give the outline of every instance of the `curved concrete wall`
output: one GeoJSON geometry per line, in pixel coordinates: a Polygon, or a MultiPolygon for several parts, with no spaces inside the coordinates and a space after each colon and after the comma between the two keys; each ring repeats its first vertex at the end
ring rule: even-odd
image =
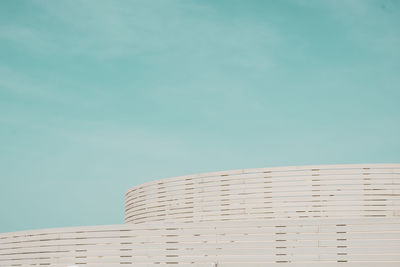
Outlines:
{"type": "Polygon", "coordinates": [[[126,193],[126,224],[120,225],[50,229],[0,234],[0,267],[21,266],[53,266],[57,267],[84,266],[88,267],[141,266],[199,266],[238,267],[291,266],[304,267],[308,266],[391,267],[400,266],[400,164],[377,164],[373,165],[346,165],[293,167],[241,170],[196,175],[160,180],[135,187],[126,193]]]}
{"type": "Polygon", "coordinates": [[[187,176],[160,180],[137,186],[129,190],[126,195],[126,223],[144,223],[160,221],[173,222],[191,222],[272,219],[329,218],[364,218],[395,217],[400,219],[400,164],[367,164],[363,165],[341,165],[290,167],[239,170],[187,176]]]}
{"type": "Polygon", "coordinates": [[[4,234],[0,234],[0,267],[16,266],[50,266],[65,267],[73,265],[90,267],[139,266],[175,266],[262,267],[266,266],[331,267],[335,266],[390,267],[400,266],[400,221],[396,218],[365,218],[363,219],[329,219],[267,220],[241,222],[237,221],[206,223],[176,223],[130,224],[120,225],[39,230],[4,234]]]}

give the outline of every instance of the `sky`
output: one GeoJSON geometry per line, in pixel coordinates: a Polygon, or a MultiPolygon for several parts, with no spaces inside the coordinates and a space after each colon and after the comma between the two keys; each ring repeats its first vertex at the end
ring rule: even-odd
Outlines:
{"type": "Polygon", "coordinates": [[[291,0],[261,1],[219,0],[153,0],[127,1],[77,0],[39,1],[0,1],[0,232],[55,227],[113,224],[124,223],[124,194],[130,187],[157,179],[206,172],[247,168],[299,165],[373,163],[400,163],[400,0],[291,0]]]}

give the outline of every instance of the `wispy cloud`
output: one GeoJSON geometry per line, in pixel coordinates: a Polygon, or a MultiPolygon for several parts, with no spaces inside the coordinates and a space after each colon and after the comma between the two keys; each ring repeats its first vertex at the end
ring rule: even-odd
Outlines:
{"type": "Polygon", "coordinates": [[[0,25],[0,39],[6,40],[14,43],[18,43],[22,45],[27,48],[34,46],[34,48],[43,50],[49,48],[50,42],[44,39],[44,34],[31,27],[24,26],[20,25],[0,25]]]}
{"type": "Polygon", "coordinates": [[[170,55],[177,51],[183,58],[187,57],[194,58],[222,56],[230,64],[236,64],[260,67],[262,63],[258,60],[257,51],[264,50],[267,46],[276,45],[281,41],[281,37],[271,25],[261,24],[248,18],[238,18],[233,21],[226,22],[220,20],[221,12],[204,3],[193,1],[158,1],[156,5],[147,1],[40,1],[35,1],[43,23],[42,28],[33,28],[29,25],[4,25],[0,31],[1,37],[39,51],[43,53],[54,52],[99,57],[104,58],[152,53],[156,56],[163,56],[166,52],[170,55]],[[53,24],[58,26],[56,30],[51,30],[53,24]],[[222,51],[227,51],[226,56],[222,51]]]}
{"type": "Polygon", "coordinates": [[[370,0],[346,0],[308,1],[300,0],[296,3],[314,8],[319,8],[335,18],[347,33],[347,38],[357,43],[359,47],[391,57],[400,53],[400,34],[398,26],[400,15],[400,2],[393,0],[380,0],[376,1],[370,0]]]}

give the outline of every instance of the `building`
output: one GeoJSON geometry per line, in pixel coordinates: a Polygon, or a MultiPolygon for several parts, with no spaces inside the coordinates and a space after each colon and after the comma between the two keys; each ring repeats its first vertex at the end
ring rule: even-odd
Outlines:
{"type": "Polygon", "coordinates": [[[400,267],[400,164],[364,164],[265,168],[217,172],[159,180],[134,187],[126,193],[126,224],[119,225],[49,229],[0,234],[0,266],[56,266],[80,266],[90,267],[113,266],[188,266],[249,267],[274,266],[327,266],[400,267]]]}

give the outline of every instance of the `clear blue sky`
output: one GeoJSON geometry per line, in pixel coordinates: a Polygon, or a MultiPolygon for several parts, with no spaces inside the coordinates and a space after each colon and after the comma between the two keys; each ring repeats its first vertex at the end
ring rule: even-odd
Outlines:
{"type": "Polygon", "coordinates": [[[123,223],[124,193],[129,187],[151,180],[194,173],[243,168],[314,164],[364,163],[400,163],[400,0],[354,0],[196,1],[184,0],[102,1],[98,0],[18,1],[9,0],[0,3],[0,232],[51,227],[123,223]]]}

